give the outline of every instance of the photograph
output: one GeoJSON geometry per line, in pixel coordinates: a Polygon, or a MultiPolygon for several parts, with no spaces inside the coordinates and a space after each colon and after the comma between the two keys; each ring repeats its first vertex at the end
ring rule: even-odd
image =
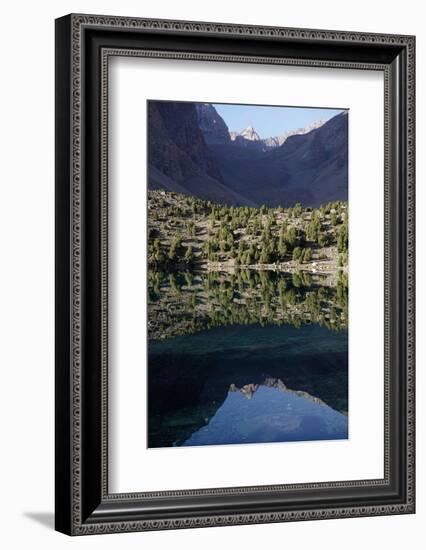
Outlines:
{"type": "Polygon", "coordinates": [[[148,349],[147,354],[148,448],[241,444],[308,442],[349,439],[348,336],[349,256],[348,109],[316,106],[290,106],[147,100],[147,317],[148,349]]]}

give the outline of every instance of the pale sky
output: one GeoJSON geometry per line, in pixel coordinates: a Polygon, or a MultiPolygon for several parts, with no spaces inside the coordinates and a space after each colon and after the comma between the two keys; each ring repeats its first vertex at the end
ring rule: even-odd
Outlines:
{"type": "Polygon", "coordinates": [[[265,138],[279,135],[285,132],[305,127],[317,121],[321,120],[326,121],[343,111],[343,109],[339,109],[308,107],[283,107],[233,104],[213,104],[216,110],[226,123],[230,131],[240,132],[248,126],[252,126],[257,132],[261,138],[265,138]]]}

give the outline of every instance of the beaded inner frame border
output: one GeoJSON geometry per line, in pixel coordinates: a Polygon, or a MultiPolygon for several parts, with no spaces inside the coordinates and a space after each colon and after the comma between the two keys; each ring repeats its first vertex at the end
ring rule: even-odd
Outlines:
{"type": "MultiPolygon", "coordinates": [[[[294,29],[180,21],[159,20],[87,15],[72,15],[72,65],[71,69],[72,125],[72,188],[71,193],[72,209],[71,218],[72,240],[72,322],[71,337],[72,419],[71,423],[72,465],[72,532],[76,535],[242,524],[413,513],[414,509],[414,249],[414,167],[415,101],[414,80],[415,76],[414,37],[383,34],[350,33],[337,31],[294,29]],[[81,265],[82,219],[81,126],[82,115],[81,94],[81,68],[82,30],[86,27],[186,31],[224,35],[260,37],[305,38],[350,43],[403,45],[407,50],[407,136],[407,325],[407,500],[405,504],[385,506],[344,507],[302,511],[217,515],[176,519],[112,522],[84,524],[81,515],[81,325],[81,265]]],[[[149,496],[224,495],[266,491],[300,490],[312,488],[353,487],[387,485],[389,481],[389,368],[390,364],[389,319],[389,261],[391,244],[389,239],[390,215],[389,192],[390,110],[389,65],[262,57],[168,52],[150,50],[102,49],[101,149],[102,273],[101,289],[102,295],[102,486],[103,500],[137,500],[149,496]],[[123,56],[212,61],[292,65],[348,69],[380,70],[384,72],[385,86],[384,106],[385,116],[385,196],[385,344],[384,385],[385,399],[384,422],[384,479],[322,483],[261,486],[140,493],[108,493],[108,227],[108,59],[112,56],[123,56]]]]}

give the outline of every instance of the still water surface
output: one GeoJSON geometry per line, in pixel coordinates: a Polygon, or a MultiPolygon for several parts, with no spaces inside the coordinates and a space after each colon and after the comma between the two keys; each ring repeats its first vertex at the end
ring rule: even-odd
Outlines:
{"type": "Polygon", "coordinates": [[[346,439],[348,435],[348,381],[347,330],[334,331],[317,324],[305,324],[298,328],[292,325],[230,325],[161,340],[150,339],[148,350],[148,447],[189,446],[346,439]]]}

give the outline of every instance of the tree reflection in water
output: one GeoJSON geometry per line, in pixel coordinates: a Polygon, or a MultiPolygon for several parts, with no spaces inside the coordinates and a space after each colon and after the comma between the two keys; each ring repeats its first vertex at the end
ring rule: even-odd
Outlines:
{"type": "Polygon", "coordinates": [[[347,320],[348,295],[347,280],[343,274],[334,283],[303,271],[290,275],[268,271],[240,270],[232,273],[184,272],[149,272],[148,410],[148,447],[155,447],[333,439],[347,438],[348,385],[347,320]]]}

